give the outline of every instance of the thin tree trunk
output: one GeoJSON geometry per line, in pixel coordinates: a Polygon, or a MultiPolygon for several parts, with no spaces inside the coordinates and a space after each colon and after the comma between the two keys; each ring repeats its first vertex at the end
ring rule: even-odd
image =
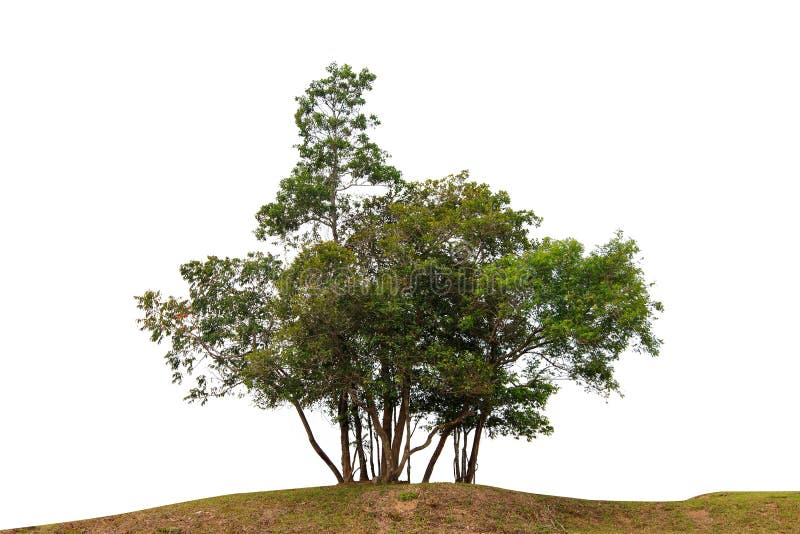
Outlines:
{"type": "MultiPolygon", "coordinates": [[[[392,452],[394,465],[390,466],[391,470],[397,471],[401,448],[403,443],[404,427],[409,413],[410,391],[407,380],[404,377],[403,381],[400,407],[395,419],[393,442],[392,443],[392,452]]],[[[401,472],[396,472],[396,478],[399,478],[401,472]]]]}
{"type": "Polygon", "coordinates": [[[410,455],[411,435],[411,422],[409,401],[407,401],[406,430],[406,442],[405,448],[404,455],[407,459],[407,480],[410,485],[411,482],[411,459],[410,455]]]}
{"type": "Polygon", "coordinates": [[[333,168],[329,176],[331,191],[331,196],[330,200],[331,204],[330,209],[330,218],[332,234],[332,239],[334,243],[339,243],[338,226],[338,216],[339,218],[337,202],[337,186],[340,180],[339,165],[338,149],[334,149],[334,157],[333,168]]]}
{"type": "Polygon", "coordinates": [[[374,434],[374,438],[375,444],[377,448],[378,462],[378,477],[380,478],[384,470],[384,452],[381,443],[379,434],[376,428],[374,426],[373,430],[374,434]]]}
{"type": "Polygon", "coordinates": [[[363,447],[363,439],[361,417],[358,407],[354,404],[351,408],[353,416],[353,420],[356,444],[356,453],[358,458],[360,471],[359,478],[362,481],[366,481],[370,479],[367,470],[366,458],[363,447]]]}
{"type": "MultiPolygon", "coordinates": [[[[384,408],[382,424],[382,428],[385,439],[389,442],[391,450],[392,428],[392,419],[393,405],[390,396],[384,396],[384,408]]],[[[390,455],[387,455],[385,451],[381,448],[382,452],[381,463],[381,473],[383,477],[390,470],[390,455]]]]}
{"type": "Polygon", "coordinates": [[[384,457],[384,451],[381,444],[379,432],[375,428],[373,422],[373,428],[375,445],[378,450],[378,478],[382,477],[383,473],[384,457]]]}
{"type": "Polygon", "coordinates": [[[308,439],[312,447],[321,459],[323,460],[333,473],[339,483],[343,482],[342,474],[321,447],[320,447],[315,438],[305,415],[299,403],[295,401],[291,401],[296,410],[307,434],[308,439]]]}
{"type": "Polygon", "coordinates": [[[345,482],[351,482],[353,477],[353,472],[350,455],[349,442],[349,426],[348,403],[347,398],[344,394],[340,394],[337,413],[340,429],[341,462],[342,466],[342,476],[345,482]]]}
{"type": "Polygon", "coordinates": [[[455,482],[459,482],[461,478],[460,467],[460,443],[461,429],[457,428],[454,434],[453,445],[454,443],[454,476],[455,482]]]}
{"type": "Polygon", "coordinates": [[[462,482],[466,481],[467,465],[467,449],[469,430],[464,429],[462,439],[462,448],[460,460],[461,461],[460,472],[461,477],[457,482],[462,482]]]}
{"type": "Polygon", "coordinates": [[[445,444],[453,429],[451,428],[446,430],[440,435],[440,439],[435,449],[434,450],[426,468],[422,481],[424,483],[429,482],[435,465],[443,449],[445,444]]]}
{"type": "Polygon", "coordinates": [[[371,420],[368,416],[367,418],[368,431],[369,439],[369,462],[370,468],[371,478],[374,479],[376,475],[375,470],[374,458],[373,445],[373,432],[371,420]]]}
{"type": "Polygon", "coordinates": [[[474,483],[477,466],[477,460],[480,442],[484,426],[488,415],[488,411],[484,411],[479,417],[473,440],[471,453],[469,459],[469,463],[465,479],[465,482],[470,483],[474,483]]]}

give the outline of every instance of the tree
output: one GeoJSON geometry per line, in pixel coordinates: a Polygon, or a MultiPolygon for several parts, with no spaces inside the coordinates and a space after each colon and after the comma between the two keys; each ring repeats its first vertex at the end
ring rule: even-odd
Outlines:
{"type": "MultiPolygon", "coordinates": [[[[385,162],[389,155],[370,140],[367,131],[381,123],[375,115],[366,115],[362,109],[365,102],[364,93],[371,90],[376,76],[365,69],[357,73],[348,65],[332,63],[327,67],[328,77],[312,82],[304,94],[296,99],[299,105],[295,117],[301,141],[296,147],[301,158],[290,175],[282,181],[275,201],[262,207],[256,215],[258,226],[255,233],[259,239],[278,238],[285,245],[294,247],[321,242],[323,229],[334,243],[340,243],[347,230],[351,213],[358,206],[360,196],[354,191],[393,188],[401,183],[400,173],[385,162]]],[[[351,417],[355,417],[356,432],[360,434],[360,417],[357,410],[350,407],[346,390],[336,392],[336,418],[340,426],[343,476],[347,481],[353,472],[348,445],[351,417]]],[[[366,476],[366,461],[361,437],[356,435],[356,444],[362,478],[366,476]]]]}
{"type": "Polygon", "coordinates": [[[396,482],[405,471],[410,480],[411,457],[438,440],[422,480],[427,481],[448,439],[453,437],[455,480],[474,483],[482,434],[531,438],[553,431],[543,411],[559,380],[572,380],[605,395],[618,389],[612,366],[627,347],[657,355],[659,340],[652,334],[652,319],[662,306],[650,299],[634,242],[619,235],[588,255],[576,240],[534,239],[531,233],[541,222],[532,211],[511,209],[509,194],[469,180],[467,173],[421,182],[407,182],[386,162],[387,156],[365,133],[379,121],[361,111],[375,76],[331,63],[327,78],[313,82],[298,100],[299,162],[281,185],[275,201],[258,210],[256,236],[263,241],[272,238],[292,254],[284,261],[265,253],[251,253],[245,259],[211,257],[181,265],[181,274],[189,286],[189,298],[164,297],[155,290],[136,298],[143,314],[139,324],[157,342],[168,340],[171,346],[165,357],[177,383],[190,374],[196,378],[186,397],[191,401],[234,394],[247,395],[262,409],[291,404],[297,412],[311,446],[340,483],[361,479],[396,482]],[[340,467],[318,445],[305,412],[321,408],[339,428],[340,467]],[[419,428],[426,430],[421,439],[411,440],[419,428]]]}

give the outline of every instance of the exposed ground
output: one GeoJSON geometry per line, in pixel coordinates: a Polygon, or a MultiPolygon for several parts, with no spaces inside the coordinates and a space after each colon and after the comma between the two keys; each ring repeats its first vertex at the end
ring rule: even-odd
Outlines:
{"type": "Polygon", "coordinates": [[[331,532],[365,533],[382,532],[500,532],[569,533],[718,532],[730,533],[763,532],[800,533],[800,492],[714,493],[679,502],[626,502],[592,501],[530,494],[489,487],[449,484],[421,484],[382,486],[359,484],[232,495],[210,498],[114,516],[45,526],[14,529],[2,532],[187,534],[192,533],[331,532]]]}

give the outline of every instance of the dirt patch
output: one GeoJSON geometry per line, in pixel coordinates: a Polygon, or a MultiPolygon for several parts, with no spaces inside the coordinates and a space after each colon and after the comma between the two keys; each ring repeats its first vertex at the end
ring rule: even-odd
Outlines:
{"type": "Polygon", "coordinates": [[[618,522],[622,524],[629,525],[632,523],[632,519],[626,515],[621,513],[617,513],[615,516],[618,522]]]}
{"type": "Polygon", "coordinates": [[[713,519],[708,511],[704,509],[699,509],[695,510],[689,510],[685,512],[697,527],[704,527],[709,526],[713,524],[713,519]]]}
{"type": "Polygon", "coordinates": [[[777,512],[779,507],[776,503],[770,503],[766,503],[762,505],[759,511],[761,515],[765,517],[770,518],[774,517],[777,512]]]}
{"type": "Polygon", "coordinates": [[[372,516],[377,524],[376,532],[385,533],[398,530],[405,521],[412,518],[419,502],[415,499],[409,500],[400,500],[401,489],[389,491],[378,490],[366,492],[360,496],[360,503],[362,511],[372,516]]]}
{"type": "Polygon", "coordinates": [[[395,504],[395,511],[403,515],[409,515],[414,512],[417,507],[417,503],[414,499],[410,501],[397,501],[395,504]]]}

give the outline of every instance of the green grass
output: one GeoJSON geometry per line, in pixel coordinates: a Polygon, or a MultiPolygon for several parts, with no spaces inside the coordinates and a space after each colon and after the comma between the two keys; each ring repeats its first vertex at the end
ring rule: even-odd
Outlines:
{"type": "Polygon", "coordinates": [[[401,501],[405,502],[416,499],[418,496],[417,492],[411,491],[402,491],[398,493],[398,499],[401,501]]]}
{"type": "Polygon", "coordinates": [[[490,487],[455,484],[390,485],[356,484],[349,485],[230,495],[177,504],[115,516],[23,529],[13,529],[6,532],[81,533],[157,533],[161,534],[275,532],[346,532],[351,533],[396,532],[528,532],[534,533],[703,532],[737,533],[752,532],[800,533],[800,492],[714,493],[679,502],[628,502],[594,501],[529,494],[490,487]]]}

